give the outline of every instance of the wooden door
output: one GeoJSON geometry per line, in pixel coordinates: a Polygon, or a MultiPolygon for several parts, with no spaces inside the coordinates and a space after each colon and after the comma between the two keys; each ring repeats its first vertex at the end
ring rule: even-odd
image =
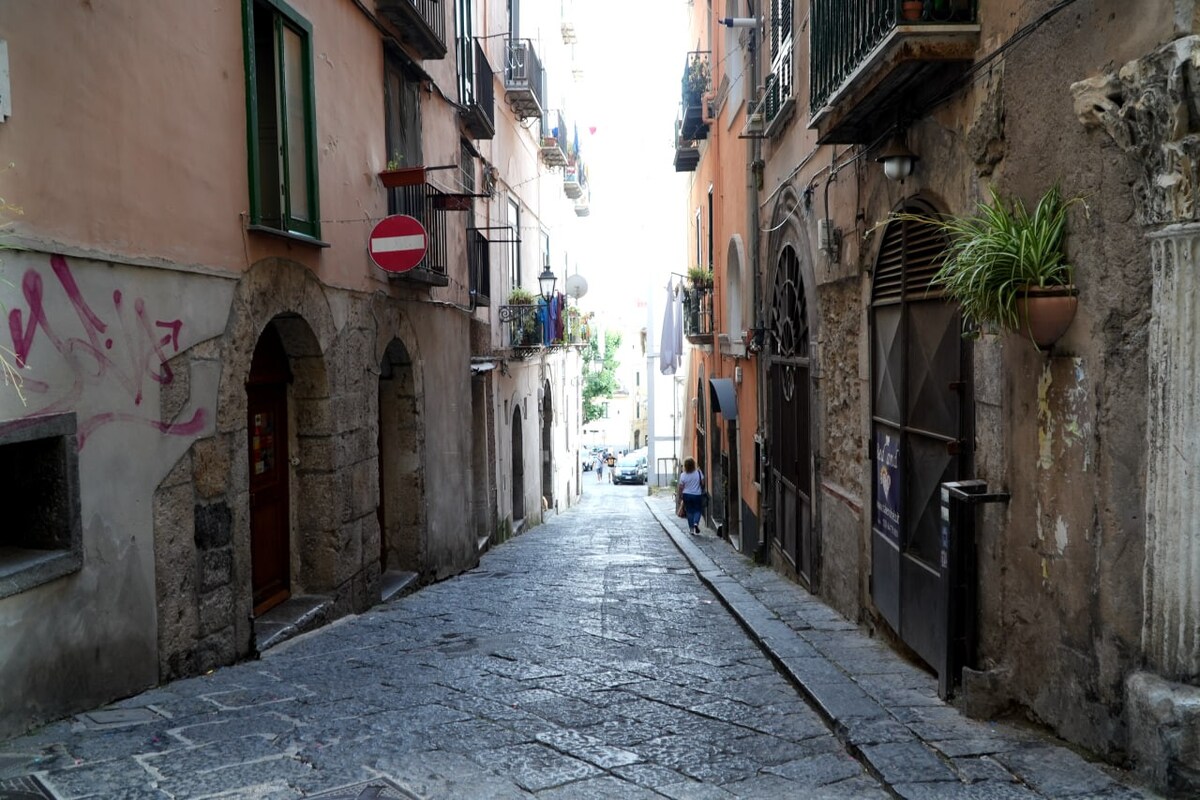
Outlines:
{"type": "Polygon", "coordinates": [[[287,599],[290,592],[290,508],[287,408],[287,384],[290,377],[286,355],[276,335],[269,328],[260,339],[254,354],[247,389],[252,586],[254,615],[259,615],[287,599]]]}

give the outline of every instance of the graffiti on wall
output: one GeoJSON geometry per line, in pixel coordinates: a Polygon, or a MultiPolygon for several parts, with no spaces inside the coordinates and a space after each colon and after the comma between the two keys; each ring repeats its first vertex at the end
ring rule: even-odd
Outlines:
{"type": "MultiPolygon", "coordinates": [[[[119,423],[151,427],[166,435],[193,436],[203,431],[207,414],[198,408],[187,421],[166,421],[158,410],[142,409],[146,389],[153,384],[169,385],[176,379],[168,359],[178,353],[182,319],[161,319],[149,309],[143,297],[127,298],[119,288],[102,300],[85,298],[65,257],[56,254],[49,259],[54,281],[49,281],[36,268],[25,271],[20,286],[22,304],[8,310],[8,327],[17,369],[30,370],[35,362],[43,374],[49,372],[47,361],[54,359],[65,364],[71,378],[58,385],[23,372],[23,388],[29,396],[42,395],[46,401],[36,415],[76,410],[87,389],[97,387],[114,391],[120,405],[80,417],[77,432],[79,449],[83,448],[89,436],[104,425],[119,423]],[[62,308],[63,318],[56,318],[50,311],[62,308]]],[[[17,421],[0,425],[4,429],[21,423],[17,421]]]]}

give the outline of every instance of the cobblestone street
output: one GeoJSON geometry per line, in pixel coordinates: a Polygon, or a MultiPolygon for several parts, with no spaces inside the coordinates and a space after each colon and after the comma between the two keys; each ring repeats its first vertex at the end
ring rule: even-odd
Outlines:
{"type": "MultiPolygon", "coordinates": [[[[92,713],[61,721],[0,747],[0,797],[188,798],[211,797],[632,798],[1143,797],[1072,754],[1015,729],[967,721],[936,699],[929,676],[876,649],[870,640],[796,587],[782,599],[792,614],[807,614],[807,628],[857,640],[862,662],[876,665],[873,680],[854,680],[894,700],[885,716],[863,702],[840,706],[815,692],[818,712],[721,601],[714,584],[731,597],[740,586],[742,611],[775,575],[744,562],[710,532],[691,540],[662,515],[670,500],[647,499],[644,488],[588,483],[582,505],[488,552],[477,569],[276,647],[257,660],[164,686],[92,713]]],[[[807,669],[822,661],[832,687],[838,665],[813,651],[807,669]]],[[[775,658],[786,661],[786,646],[775,641],[775,658]]]]}

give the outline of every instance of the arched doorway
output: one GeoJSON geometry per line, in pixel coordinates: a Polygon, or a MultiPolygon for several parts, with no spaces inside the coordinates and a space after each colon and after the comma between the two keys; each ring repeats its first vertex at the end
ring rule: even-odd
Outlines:
{"type": "Polygon", "coordinates": [[[542,425],[541,430],[542,494],[549,510],[554,508],[553,463],[553,412],[551,388],[551,383],[546,381],[542,389],[542,425]]]}
{"type": "Polygon", "coordinates": [[[286,600],[291,592],[290,551],[291,507],[288,447],[288,385],[292,379],[287,354],[275,328],[269,325],[256,343],[246,384],[249,467],[249,495],[251,546],[251,580],[253,613],[257,616],[286,600]]]}
{"type": "Polygon", "coordinates": [[[523,441],[521,411],[521,407],[518,403],[513,415],[511,428],[512,488],[512,499],[513,519],[514,523],[525,518],[525,498],[524,475],[523,441]]]}
{"type": "MultiPolygon", "coordinates": [[[[874,273],[871,308],[871,340],[872,569],[871,594],[876,607],[899,636],[932,666],[940,664],[947,645],[945,625],[939,625],[935,613],[940,604],[940,483],[970,476],[970,352],[961,335],[961,318],[957,305],[949,303],[930,285],[946,243],[937,226],[911,219],[889,222],[882,239],[874,273]]],[[[921,203],[909,203],[902,212],[934,216],[934,210],[921,203]]]]}
{"type": "Polygon", "coordinates": [[[377,512],[380,534],[380,569],[421,572],[424,522],[423,481],[423,431],[421,426],[413,360],[402,342],[394,339],[389,344],[380,363],[378,390],[378,463],[379,501],[377,512]]]}
{"type": "Polygon", "coordinates": [[[773,505],[774,546],[795,573],[811,590],[815,590],[816,546],[812,522],[813,464],[811,442],[811,368],[807,299],[796,251],[790,246],[784,246],[776,266],[770,300],[768,370],[768,410],[771,436],[769,446],[769,483],[773,505]]]}

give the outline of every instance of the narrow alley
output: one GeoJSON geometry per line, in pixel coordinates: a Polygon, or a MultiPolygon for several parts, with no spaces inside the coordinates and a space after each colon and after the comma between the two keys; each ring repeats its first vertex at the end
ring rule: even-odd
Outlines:
{"type": "Polygon", "coordinates": [[[925,798],[1148,797],[1030,732],[967,720],[937,700],[933,678],[907,664],[793,584],[743,559],[709,531],[691,538],[671,514],[670,496],[647,497],[645,489],[586,482],[583,503],[485,554],[478,568],[282,644],[253,660],[173,683],[0,744],[0,798],[516,798],[925,798]]]}

